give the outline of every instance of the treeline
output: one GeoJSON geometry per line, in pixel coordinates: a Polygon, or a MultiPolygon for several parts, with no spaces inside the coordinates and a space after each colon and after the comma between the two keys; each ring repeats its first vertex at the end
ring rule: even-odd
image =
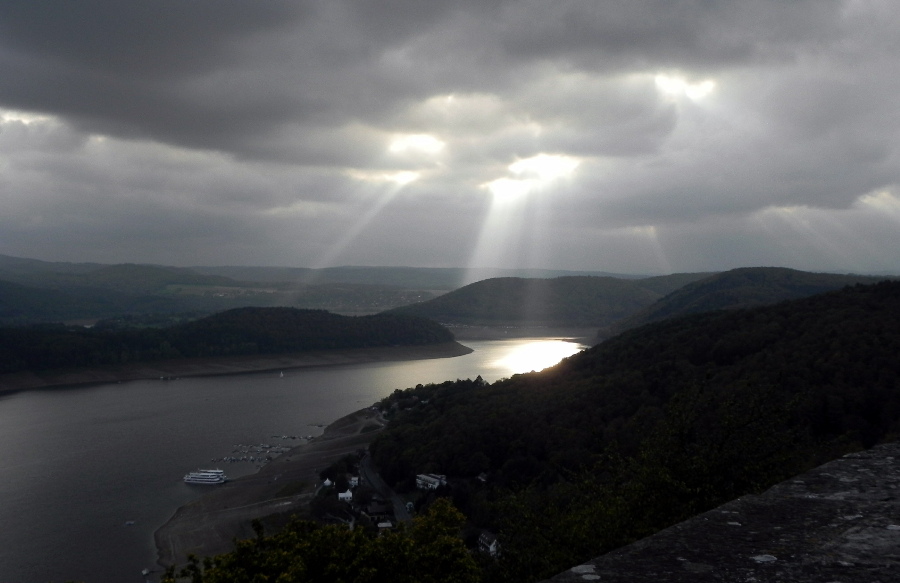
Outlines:
{"type": "Polygon", "coordinates": [[[94,329],[53,325],[0,329],[0,372],[111,365],[166,359],[264,354],[400,345],[419,345],[452,341],[452,334],[440,325],[424,319],[403,315],[342,316],[319,310],[305,310],[290,308],[239,308],[197,320],[165,328],[130,329],[126,328],[94,329]]]}
{"type": "Polygon", "coordinates": [[[542,578],[741,495],[762,489],[843,453],[899,436],[900,426],[900,282],[882,282],[761,308],[716,312],[667,321],[633,330],[568,359],[548,371],[518,376],[489,385],[477,381],[458,381],[398,391],[381,404],[394,418],[370,448],[383,476],[403,490],[417,473],[440,473],[450,476],[454,501],[475,525],[499,532],[502,557],[484,573],[485,580],[524,581],[542,578]]]}
{"type": "Polygon", "coordinates": [[[446,499],[434,504],[410,525],[400,525],[395,529],[381,534],[360,526],[350,530],[343,525],[322,525],[311,522],[295,521],[278,533],[266,537],[260,522],[253,522],[256,538],[236,542],[234,551],[201,560],[193,558],[187,566],[177,570],[173,567],[168,568],[161,579],[165,583],[188,580],[193,583],[278,582],[373,582],[389,581],[393,583],[477,583],[480,578],[476,561],[458,536],[464,518],[446,499]]]}

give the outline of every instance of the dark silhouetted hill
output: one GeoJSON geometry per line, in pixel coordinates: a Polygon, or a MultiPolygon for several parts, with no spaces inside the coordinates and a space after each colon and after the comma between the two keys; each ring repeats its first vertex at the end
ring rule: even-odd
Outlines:
{"type": "Polygon", "coordinates": [[[610,335],[648,323],[685,315],[716,310],[754,307],[773,304],[781,301],[811,296],[855,284],[871,284],[886,278],[881,277],[804,272],[786,268],[764,267],[753,267],[736,269],[712,275],[697,281],[689,282],[637,313],[613,325],[610,335]]]}

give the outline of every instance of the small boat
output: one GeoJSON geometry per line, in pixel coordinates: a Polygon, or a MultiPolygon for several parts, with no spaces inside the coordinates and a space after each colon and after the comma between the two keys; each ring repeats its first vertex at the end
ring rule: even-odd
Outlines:
{"type": "Polygon", "coordinates": [[[215,469],[216,470],[200,469],[200,470],[186,474],[184,477],[184,482],[191,484],[219,484],[224,483],[227,479],[223,470],[215,469]]]}

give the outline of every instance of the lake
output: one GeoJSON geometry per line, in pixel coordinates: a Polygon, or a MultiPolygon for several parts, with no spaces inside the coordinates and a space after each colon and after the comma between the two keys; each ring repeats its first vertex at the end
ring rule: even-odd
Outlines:
{"type": "MultiPolygon", "coordinates": [[[[0,465],[0,583],[22,583],[75,580],[91,583],[143,581],[142,568],[157,569],[153,534],[179,507],[204,494],[204,486],[189,486],[182,481],[183,474],[227,456],[242,456],[243,446],[266,444],[290,448],[303,442],[289,436],[317,436],[329,422],[376,402],[395,390],[433,382],[481,377],[489,381],[550,366],[586,346],[560,339],[532,338],[462,342],[475,351],[463,357],[308,368],[253,374],[182,379],[171,381],[153,380],[56,389],[45,389],[0,395],[0,438],[4,451],[0,465]]],[[[232,478],[257,471],[254,462],[217,464],[232,478]]]]}

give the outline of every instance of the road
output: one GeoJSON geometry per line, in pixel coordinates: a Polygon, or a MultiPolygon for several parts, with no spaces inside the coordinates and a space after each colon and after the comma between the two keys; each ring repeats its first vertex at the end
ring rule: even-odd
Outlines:
{"type": "Polygon", "coordinates": [[[386,500],[390,500],[394,509],[394,516],[398,522],[403,522],[410,521],[412,517],[408,511],[404,500],[386,484],[374,468],[371,458],[367,453],[360,462],[360,469],[361,477],[377,492],[386,500]]]}

